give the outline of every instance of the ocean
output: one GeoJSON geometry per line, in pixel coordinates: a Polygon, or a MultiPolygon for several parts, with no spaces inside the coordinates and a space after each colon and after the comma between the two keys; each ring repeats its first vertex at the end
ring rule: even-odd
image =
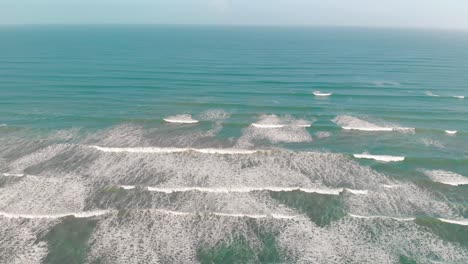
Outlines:
{"type": "Polygon", "coordinates": [[[468,97],[468,32],[353,28],[111,25],[105,26],[0,26],[0,234],[0,263],[426,263],[465,263],[468,258],[468,97]]]}

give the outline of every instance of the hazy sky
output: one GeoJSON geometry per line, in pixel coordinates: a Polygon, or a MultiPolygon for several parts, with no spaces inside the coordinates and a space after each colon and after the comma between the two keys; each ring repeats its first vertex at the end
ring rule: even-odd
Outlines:
{"type": "Polygon", "coordinates": [[[138,0],[0,0],[0,24],[62,24],[66,23],[81,24],[121,23],[156,24],[254,24],[360,26],[418,27],[468,29],[468,0],[291,0],[138,0]]]}

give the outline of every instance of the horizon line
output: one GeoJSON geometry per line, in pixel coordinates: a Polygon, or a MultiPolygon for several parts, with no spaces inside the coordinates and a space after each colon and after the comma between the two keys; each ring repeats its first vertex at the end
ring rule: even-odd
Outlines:
{"type": "Polygon", "coordinates": [[[459,28],[437,27],[409,26],[411,27],[395,26],[383,26],[355,25],[324,25],[302,24],[233,24],[197,23],[188,24],[184,23],[116,23],[110,22],[112,23],[0,23],[0,27],[15,26],[176,26],[199,27],[243,27],[288,28],[328,28],[359,29],[378,29],[401,30],[439,31],[460,32],[468,33],[468,28],[459,28]]]}

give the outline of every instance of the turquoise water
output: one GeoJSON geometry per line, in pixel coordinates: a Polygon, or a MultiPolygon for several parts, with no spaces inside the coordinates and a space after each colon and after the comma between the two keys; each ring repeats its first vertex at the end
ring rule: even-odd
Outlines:
{"type": "MultiPolygon", "coordinates": [[[[418,263],[462,263],[468,256],[468,243],[458,234],[467,234],[468,196],[468,97],[468,34],[464,32],[322,28],[138,26],[4,26],[0,28],[0,171],[7,174],[0,177],[1,198],[0,211],[10,214],[38,216],[26,223],[4,216],[0,217],[1,228],[12,236],[0,251],[15,253],[2,259],[10,262],[26,248],[36,246],[29,237],[41,236],[37,229],[51,230],[61,218],[56,215],[99,210],[125,210],[131,212],[118,229],[113,221],[122,216],[111,213],[90,219],[96,225],[85,240],[85,260],[107,263],[125,263],[138,255],[141,263],[187,263],[214,259],[221,262],[225,251],[244,256],[241,262],[332,263],[404,263],[407,258],[418,263]],[[357,195],[344,191],[337,196],[311,197],[306,188],[368,190],[368,195],[357,195]],[[244,155],[206,153],[206,149],[252,150],[261,152],[244,155]],[[353,154],[400,157],[404,161],[384,162],[372,159],[356,159],[353,154]],[[270,216],[275,214],[309,217],[307,221],[247,217],[254,215],[270,216]],[[167,123],[164,118],[189,114],[196,124],[167,123]],[[329,217],[328,207],[344,210],[323,226],[318,219],[329,217]],[[186,152],[163,153],[155,148],[193,148],[186,152]],[[243,188],[244,192],[212,192],[217,188],[243,188]],[[195,214],[195,220],[182,216],[153,210],[195,214]],[[258,243],[279,251],[268,256],[258,243]],[[176,192],[148,191],[146,187],[157,187],[176,192]],[[285,126],[280,128],[257,128],[254,124],[285,126]],[[369,230],[380,230],[376,239],[365,234],[369,230]],[[327,97],[313,96],[314,91],[333,93],[327,97]],[[141,241],[133,240],[125,234],[141,234],[141,241]],[[439,222],[438,218],[456,220],[458,224],[439,222]],[[414,237],[407,244],[399,240],[403,236],[414,237]],[[323,250],[309,246],[315,243],[323,243],[323,250]],[[417,218],[413,221],[398,221],[393,218],[417,218]],[[305,188],[297,194],[286,188],[305,188]],[[119,189],[120,185],[137,187],[130,190],[119,189]],[[196,186],[206,190],[180,190],[196,186]],[[22,234],[20,242],[12,246],[18,234],[22,234]],[[54,215],[53,220],[44,219],[44,215],[54,215]],[[99,150],[92,147],[120,148],[99,150]],[[445,130],[458,131],[454,136],[445,130]],[[355,215],[380,218],[349,217],[355,215]],[[158,228],[142,226],[158,224],[158,228]]],[[[50,245],[48,250],[27,254],[32,263],[54,259],[50,245]]]]}

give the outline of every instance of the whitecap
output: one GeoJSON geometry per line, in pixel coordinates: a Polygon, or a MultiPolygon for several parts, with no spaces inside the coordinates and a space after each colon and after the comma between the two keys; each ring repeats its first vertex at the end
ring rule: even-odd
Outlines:
{"type": "Polygon", "coordinates": [[[446,133],[450,135],[454,135],[458,133],[458,131],[452,130],[445,130],[445,134],[446,133]]]}
{"type": "Polygon", "coordinates": [[[200,121],[192,119],[191,115],[175,115],[177,116],[172,116],[164,118],[163,120],[170,123],[191,124],[197,123],[200,121]]]}
{"type": "Polygon", "coordinates": [[[21,177],[25,176],[24,174],[20,174],[8,173],[3,173],[3,176],[10,177],[21,177]]]}
{"type": "Polygon", "coordinates": [[[453,224],[459,225],[468,226],[468,219],[463,219],[455,220],[442,218],[438,218],[440,221],[453,224]]]}
{"type": "Polygon", "coordinates": [[[468,183],[468,177],[452,172],[448,171],[440,170],[423,170],[424,175],[425,174],[434,181],[442,183],[448,185],[456,186],[463,185],[467,185],[468,183]]]}
{"type": "Polygon", "coordinates": [[[146,147],[124,148],[111,147],[89,146],[102,152],[119,153],[149,153],[164,154],[175,153],[188,152],[192,151],[207,154],[224,154],[237,155],[235,154],[241,155],[254,154],[258,152],[264,152],[267,150],[249,150],[245,149],[225,148],[226,149],[221,148],[217,149],[213,148],[206,148],[202,149],[192,148],[178,148],[170,147],[166,148],[156,147],[146,147]]]}
{"type": "Polygon", "coordinates": [[[344,189],[347,191],[353,194],[360,195],[366,195],[370,192],[367,190],[360,190],[348,189],[344,189]]]}
{"type": "Polygon", "coordinates": [[[126,185],[120,185],[120,189],[121,188],[125,190],[132,190],[136,188],[136,186],[126,185]]]}
{"type": "Polygon", "coordinates": [[[286,126],[287,125],[273,124],[262,124],[252,123],[252,126],[258,128],[282,128],[286,126]]]}
{"type": "Polygon", "coordinates": [[[54,219],[61,218],[69,216],[73,216],[77,218],[87,218],[104,215],[109,213],[112,211],[108,210],[99,210],[95,211],[91,211],[75,212],[70,213],[50,214],[21,214],[5,212],[0,212],[0,216],[8,218],[15,218],[36,219],[54,219]]]}
{"type": "Polygon", "coordinates": [[[332,95],[334,93],[324,93],[320,91],[315,91],[312,93],[316,96],[323,97],[327,97],[332,95]]]}
{"type": "Polygon", "coordinates": [[[357,127],[343,126],[342,128],[345,130],[357,130],[371,132],[386,132],[393,131],[393,128],[381,127],[357,127]]]}
{"type": "Polygon", "coordinates": [[[401,185],[393,185],[385,184],[381,186],[388,189],[393,189],[401,187],[401,185]]]}
{"type": "Polygon", "coordinates": [[[222,213],[210,213],[217,216],[231,217],[242,218],[262,219],[268,218],[275,219],[284,219],[291,220],[300,218],[304,219],[306,217],[299,215],[292,215],[272,214],[264,215],[258,214],[260,215],[246,214],[240,214],[222,213]]]}
{"type": "Polygon", "coordinates": [[[320,139],[327,138],[331,136],[331,133],[330,132],[322,131],[317,133],[316,132],[316,136],[320,139]]]}
{"type": "Polygon", "coordinates": [[[362,195],[368,194],[368,190],[358,190],[338,188],[331,189],[321,188],[294,187],[234,187],[230,188],[222,187],[147,187],[147,191],[167,193],[183,192],[196,191],[210,193],[246,193],[258,191],[288,192],[297,191],[301,191],[307,193],[313,193],[333,195],[338,195],[345,190],[346,190],[353,194],[362,195]]]}
{"type": "Polygon", "coordinates": [[[414,132],[415,130],[414,128],[400,127],[391,125],[384,126],[378,125],[362,119],[356,117],[343,115],[345,116],[338,116],[332,120],[335,123],[340,126],[345,130],[354,130],[370,132],[389,132],[393,131],[406,132],[414,132]]]}
{"type": "Polygon", "coordinates": [[[352,155],[356,158],[363,159],[372,159],[377,161],[386,162],[395,162],[404,161],[405,159],[405,157],[399,156],[379,155],[361,154],[354,154],[352,155]]]}
{"type": "Polygon", "coordinates": [[[244,130],[236,145],[237,147],[246,148],[254,147],[258,141],[268,140],[272,143],[288,143],[311,142],[312,138],[311,136],[305,128],[310,127],[312,123],[305,120],[297,119],[291,116],[285,116],[281,117],[274,115],[262,115],[259,120],[244,130]]]}
{"type": "MultiPolygon", "coordinates": [[[[289,125],[275,124],[262,124],[252,123],[252,126],[258,128],[264,128],[269,129],[282,128],[286,127],[289,125]]],[[[311,124],[305,123],[303,124],[290,125],[288,126],[292,127],[296,126],[302,128],[307,128],[311,127],[311,124]]]]}
{"type": "Polygon", "coordinates": [[[427,96],[436,97],[440,97],[440,95],[435,94],[430,91],[428,91],[425,93],[427,96]]]}
{"type": "Polygon", "coordinates": [[[139,147],[129,148],[107,147],[93,146],[89,146],[100,151],[104,152],[119,153],[123,152],[134,153],[173,153],[184,152],[189,151],[189,148],[171,148],[149,147],[139,147]]]}
{"type": "Polygon", "coordinates": [[[398,221],[413,221],[417,218],[411,217],[394,217],[377,215],[371,216],[367,216],[359,215],[348,213],[349,216],[354,218],[367,219],[390,219],[398,221]]]}
{"type": "Polygon", "coordinates": [[[466,97],[464,96],[452,96],[455,98],[459,99],[463,99],[466,97]]]}

